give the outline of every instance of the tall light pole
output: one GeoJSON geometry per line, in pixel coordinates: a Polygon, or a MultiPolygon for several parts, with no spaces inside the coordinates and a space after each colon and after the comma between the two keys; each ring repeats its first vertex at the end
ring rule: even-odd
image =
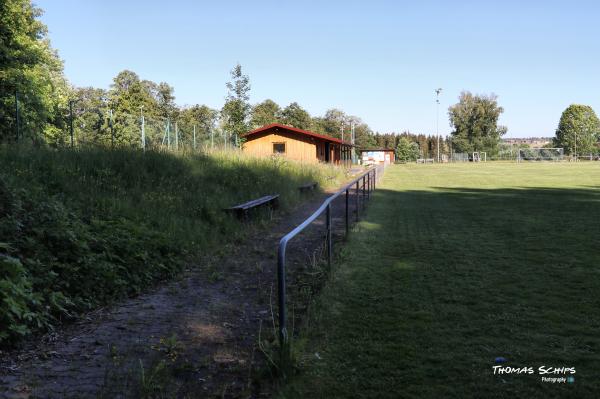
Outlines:
{"type": "Polygon", "coordinates": [[[437,145],[437,161],[439,164],[440,160],[440,145],[439,124],[439,103],[440,105],[439,96],[442,91],[442,88],[439,88],[435,90],[436,94],[436,125],[437,145]]]}
{"type": "Polygon", "coordinates": [[[359,162],[356,159],[355,143],[356,139],[355,129],[355,125],[354,121],[351,121],[351,140],[352,148],[351,146],[352,164],[353,162],[355,164],[359,162]]]}

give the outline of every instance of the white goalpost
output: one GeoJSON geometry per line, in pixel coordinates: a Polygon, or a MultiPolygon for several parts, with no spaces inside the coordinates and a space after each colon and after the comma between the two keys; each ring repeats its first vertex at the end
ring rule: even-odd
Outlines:
{"type": "Polygon", "coordinates": [[[472,161],[475,162],[487,162],[487,153],[485,152],[473,152],[472,155],[472,161]]]}
{"type": "Polygon", "coordinates": [[[517,162],[530,161],[560,161],[564,160],[564,148],[520,148],[518,151],[517,162]]]}

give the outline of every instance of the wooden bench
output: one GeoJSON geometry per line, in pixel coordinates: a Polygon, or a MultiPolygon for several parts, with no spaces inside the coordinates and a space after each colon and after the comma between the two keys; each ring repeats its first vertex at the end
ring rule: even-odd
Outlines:
{"type": "Polygon", "coordinates": [[[304,193],[316,190],[318,183],[316,182],[311,182],[298,187],[298,190],[301,192],[299,193],[304,193]]]}
{"type": "Polygon", "coordinates": [[[271,209],[277,209],[279,204],[278,202],[279,194],[275,194],[273,195],[269,195],[256,199],[229,208],[223,209],[227,212],[233,213],[239,218],[246,219],[250,210],[257,208],[261,206],[267,206],[271,209]]]}

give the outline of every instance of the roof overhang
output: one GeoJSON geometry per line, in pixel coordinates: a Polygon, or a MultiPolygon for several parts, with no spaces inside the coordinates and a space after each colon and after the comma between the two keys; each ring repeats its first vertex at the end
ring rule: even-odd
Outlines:
{"type": "Polygon", "coordinates": [[[247,137],[266,132],[270,130],[283,130],[307,136],[319,139],[333,143],[346,146],[356,146],[348,142],[329,136],[316,133],[311,131],[300,129],[290,126],[277,123],[272,123],[253,130],[241,135],[241,137],[247,137]]]}
{"type": "Polygon", "coordinates": [[[376,151],[385,152],[395,152],[395,150],[387,148],[369,148],[365,149],[361,149],[358,151],[363,152],[378,152],[376,151]]]}

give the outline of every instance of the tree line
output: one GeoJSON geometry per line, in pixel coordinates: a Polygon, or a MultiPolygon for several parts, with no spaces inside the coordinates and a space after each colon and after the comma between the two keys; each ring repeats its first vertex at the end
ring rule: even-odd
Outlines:
{"type": "MultiPolygon", "coordinates": [[[[417,157],[437,158],[439,152],[443,154],[485,151],[491,159],[506,150],[501,144],[501,138],[508,130],[497,123],[504,110],[499,104],[495,95],[475,95],[467,91],[461,93],[457,103],[448,108],[451,135],[445,138],[408,132],[382,134],[375,132],[360,118],[334,108],[327,110],[323,116],[313,116],[296,101],[282,107],[270,98],[254,105],[250,103],[250,80],[239,64],[232,69],[230,81],[225,84],[227,95],[222,109],[214,109],[206,105],[180,106],[175,103],[174,88],[165,82],[156,83],[139,77],[135,72],[126,70],[117,74],[108,90],[91,87],[72,87],[64,76],[62,62],[50,44],[45,25],[38,20],[42,12],[28,0],[5,0],[0,3],[0,136],[1,142],[27,141],[37,145],[65,146],[71,144],[72,131],[77,145],[171,146],[214,143],[236,146],[242,145],[241,135],[249,130],[271,123],[277,122],[347,140],[354,129],[357,146],[361,148],[395,148],[399,159],[413,160],[417,157]]],[[[564,147],[567,154],[597,153],[600,124],[591,106],[571,105],[562,115],[553,146],[564,147]]]]}
{"type": "MultiPolygon", "coordinates": [[[[313,116],[295,101],[284,107],[269,99],[256,104],[249,103],[250,79],[237,64],[231,72],[231,80],[226,83],[227,95],[223,108],[216,109],[200,104],[182,107],[175,103],[174,87],[165,82],[158,83],[143,79],[133,71],[125,70],[115,76],[109,89],[71,86],[64,75],[62,62],[50,44],[46,28],[38,19],[42,12],[28,0],[6,0],[0,4],[0,39],[3,43],[0,61],[1,87],[0,110],[0,138],[3,142],[26,141],[39,145],[66,146],[71,142],[70,132],[74,131],[76,144],[116,145],[139,146],[141,142],[141,117],[145,122],[145,139],[148,145],[176,145],[177,139],[189,143],[195,138],[202,142],[220,140],[240,146],[240,135],[251,129],[277,122],[350,141],[351,126],[355,131],[356,145],[362,148],[379,147],[396,148],[402,136],[418,144],[420,154],[427,157],[435,156],[437,149],[436,137],[405,132],[400,135],[392,133],[382,134],[376,133],[360,118],[334,108],[327,110],[323,116],[313,116]]],[[[448,149],[448,141],[443,139],[442,149],[448,149]]]]}
{"type": "Polygon", "coordinates": [[[42,12],[28,0],[6,0],[0,3],[0,121],[0,140],[5,143],[23,141],[38,145],[45,144],[58,147],[71,145],[71,130],[77,145],[83,144],[141,146],[141,121],[143,116],[146,145],[174,145],[179,140],[189,143],[193,137],[205,141],[224,140],[232,145],[241,145],[240,135],[251,129],[269,123],[278,122],[349,140],[351,125],[354,125],[357,144],[361,146],[378,145],[369,126],[358,117],[349,115],[338,109],[330,109],[323,116],[313,117],[295,101],[283,108],[270,99],[254,105],[249,102],[250,80],[243,72],[241,65],[236,65],[231,72],[231,80],[226,83],[227,95],[222,109],[214,109],[206,105],[178,106],[175,102],[174,88],[166,82],[158,83],[143,79],[133,71],[125,70],[115,76],[108,90],[92,87],[75,87],[69,84],[63,72],[63,64],[56,51],[51,47],[46,26],[38,20],[42,12]]]}

